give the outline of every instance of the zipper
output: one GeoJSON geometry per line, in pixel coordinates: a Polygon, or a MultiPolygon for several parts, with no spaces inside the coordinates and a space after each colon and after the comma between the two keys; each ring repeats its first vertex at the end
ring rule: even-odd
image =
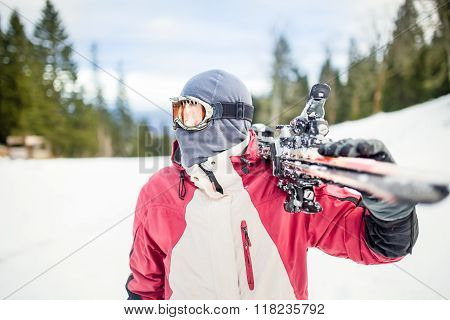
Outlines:
{"type": "Polygon", "coordinates": [[[246,270],[246,273],[248,285],[250,290],[254,290],[254,280],[252,263],[251,259],[250,250],[251,243],[249,238],[247,225],[245,220],[241,220],[241,233],[243,245],[244,254],[246,270]]]}
{"type": "Polygon", "coordinates": [[[178,195],[181,200],[184,200],[185,198],[186,193],[185,180],[185,171],[183,170],[181,170],[179,176],[179,178],[178,195]]]}
{"type": "Polygon", "coordinates": [[[199,166],[207,176],[212,184],[213,184],[214,191],[216,191],[222,194],[223,194],[223,189],[222,187],[217,180],[213,172],[205,169],[201,164],[199,166]]]}

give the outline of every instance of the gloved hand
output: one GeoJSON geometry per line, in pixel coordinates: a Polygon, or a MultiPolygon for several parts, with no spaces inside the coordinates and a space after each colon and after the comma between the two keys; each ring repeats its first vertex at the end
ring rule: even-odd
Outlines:
{"type": "Polygon", "coordinates": [[[348,157],[353,157],[370,158],[379,161],[395,163],[390,153],[387,149],[385,145],[381,141],[374,139],[367,140],[363,139],[344,139],[338,141],[325,144],[321,145],[318,150],[319,154],[326,156],[337,157],[341,156],[348,157]]]}
{"type": "MultiPolygon", "coordinates": [[[[320,146],[318,150],[319,154],[326,156],[337,157],[341,156],[346,157],[353,157],[370,158],[379,161],[394,163],[394,159],[386,147],[381,141],[373,139],[366,140],[364,139],[344,139],[338,141],[324,144],[320,146]]],[[[376,218],[386,221],[392,221],[404,218],[411,214],[414,208],[414,204],[406,203],[388,203],[368,194],[362,193],[362,202],[376,218]]]]}

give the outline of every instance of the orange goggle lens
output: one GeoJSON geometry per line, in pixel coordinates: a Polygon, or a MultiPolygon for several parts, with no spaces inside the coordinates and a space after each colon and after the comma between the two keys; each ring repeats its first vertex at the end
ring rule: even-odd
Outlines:
{"type": "Polygon", "coordinates": [[[188,100],[183,100],[181,101],[175,102],[172,104],[173,110],[173,122],[178,119],[184,126],[189,127],[195,127],[199,125],[204,120],[206,113],[205,107],[196,102],[188,100]]]}

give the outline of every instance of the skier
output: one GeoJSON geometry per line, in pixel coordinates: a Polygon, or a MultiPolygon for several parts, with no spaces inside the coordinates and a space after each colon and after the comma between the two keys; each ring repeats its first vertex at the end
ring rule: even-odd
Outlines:
{"type": "MultiPolygon", "coordinates": [[[[376,199],[370,195],[358,193],[350,189],[325,184],[316,188],[316,199],[324,209],[318,214],[290,213],[284,210],[285,193],[277,187],[277,178],[273,176],[270,164],[258,156],[255,134],[250,128],[254,110],[250,93],[236,76],[220,70],[211,70],[194,76],[186,83],[179,97],[172,100],[176,140],[173,145],[172,165],[155,173],[141,190],[135,211],[134,240],[130,257],[131,274],[126,285],[130,299],[308,299],[306,263],[308,247],[315,247],[333,256],[347,258],[361,264],[380,264],[398,261],[412,250],[418,234],[418,224],[414,206],[406,204],[390,204],[376,199]]],[[[322,146],[319,151],[322,155],[364,157],[393,162],[392,156],[380,141],[347,139],[322,146]]]]}

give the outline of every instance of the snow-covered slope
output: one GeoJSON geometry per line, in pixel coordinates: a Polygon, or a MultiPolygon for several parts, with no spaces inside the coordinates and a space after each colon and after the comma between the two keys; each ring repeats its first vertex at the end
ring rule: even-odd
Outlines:
{"type": "MultiPolygon", "coordinates": [[[[131,244],[131,228],[134,206],[140,188],[155,170],[169,163],[167,158],[137,159],[100,159],[63,159],[32,161],[18,161],[0,160],[0,298],[5,297],[48,268],[52,269],[11,296],[12,299],[123,299],[125,295],[124,286],[128,273],[128,254],[131,244]]],[[[392,265],[376,266],[362,266],[349,261],[328,256],[317,250],[311,250],[309,255],[310,295],[311,299],[435,299],[440,297],[434,290],[450,298],[450,198],[437,205],[419,207],[420,235],[413,255],[406,258],[398,264],[404,271],[392,265]]],[[[334,139],[346,137],[369,137],[384,140],[399,164],[420,169],[441,170],[450,175],[450,95],[441,98],[394,113],[377,115],[360,121],[349,122],[332,127],[331,134],[334,139]]]]}
{"type": "MultiPolygon", "coordinates": [[[[419,238],[412,254],[396,264],[405,271],[392,265],[366,266],[328,256],[316,250],[311,250],[308,262],[310,281],[310,298],[316,299],[442,299],[433,289],[450,299],[450,235],[448,231],[450,224],[450,197],[444,201],[432,206],[421,205],[417,208],[419,223],[419,238]]],[[[393,113],[381,113],[358,121],[348,122],[333,126],[330,130],[330,136],[334,139],[353,137],[381,139],[388,147],[399,165],[435,172],[440,172],[443,176],[450,177],[450,94],[440,98],[393,113]]]]}

